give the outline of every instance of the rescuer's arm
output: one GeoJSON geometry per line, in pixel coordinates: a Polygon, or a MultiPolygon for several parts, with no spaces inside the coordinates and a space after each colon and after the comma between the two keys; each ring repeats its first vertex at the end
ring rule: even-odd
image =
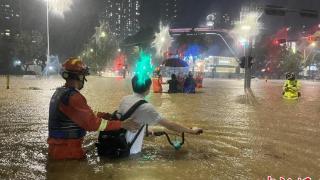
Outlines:
{"type": "Polygon", "coordinates": [[[137,130],[140,126],[138,124],[132,121],[123,121],[125,122],[117,121],[111,121],[103,120],[100,118],[96,116],[96,115],[87,104],[86,99],[79,93],[77,93],[69,97],[68,105],[63,104],[65,103],[60,103],[59,109],[67,116],[73,121],[81,127],[88,131],[97,131],[112,130],[116,130],[122,128],[124,128],[133,131],[137,130]]]}

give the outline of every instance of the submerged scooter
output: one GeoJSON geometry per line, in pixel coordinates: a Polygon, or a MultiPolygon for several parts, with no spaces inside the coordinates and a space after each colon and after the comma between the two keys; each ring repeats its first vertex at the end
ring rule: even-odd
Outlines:
{"type": "Polygon", "coordinates": [[[165,135],[169,144],[176,150],[180,150],[182,147],[182,146],[184,143],[185,138],[184,137],[184,131],[181,135],[181,140],[177,139],[176,139],[173,141],[171,140],[169,134],[164,131],[149,132],[148,129],[148,125],[146,125],[146,136],[161,136],[165,135]]]}

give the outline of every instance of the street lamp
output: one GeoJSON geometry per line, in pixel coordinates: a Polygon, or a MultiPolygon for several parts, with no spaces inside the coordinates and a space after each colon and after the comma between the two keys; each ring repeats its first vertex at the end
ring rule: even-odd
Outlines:
{"type": "Polygon", "coordinates": [[[103,32],[101,32],[100,37],[104,38],[105,36],[106,38],[106,34],[103,30],[103,32]]]}
{"type": "Polygon", "coordinates": [[[245,68],[244,89],[249,89],[251,85],[251,69],[249,59],[253,44],[256,37],[258,35],[262,25],[259,21],[260,18],[262,14],[262,12],[256,11],[250,11],[250,9],[243,9],[245,10],[241,11],[240,17],[240,21],[236,23],[235,27],[232,31],[232,33],[238,40],[244,44],[243,49],[245,64],[244,68],[245,68]]]}
{"type": "Polygon", "coordinates": [[[54,14],[63,18],[64,16],[64,12],[68,11],[70,10],[73,3],[72,0],[43,0],[46,1],[46,6],[47,12],[46,10],[47,32],[47,63],[49,62],[50,58],[50,37],[49,20],[49,12],[51,12],[54,14]]]}

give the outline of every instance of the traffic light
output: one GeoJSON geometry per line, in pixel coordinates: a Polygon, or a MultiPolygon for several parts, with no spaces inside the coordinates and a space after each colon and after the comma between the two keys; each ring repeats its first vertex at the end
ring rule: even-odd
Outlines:
{"type": "Polygon", "coordinates": [[[265,10],[264,8],[266,14],[269,15],[281,16],[285,16],[286,14],[286,9],[284,7],[271,5],[269,5],[265,6],[265,10]]]}
{"type": "Polygon", "coordinates": [[[278,46],[280,44],[278,40],[276,39],[272,41],[272,44],[276,46],[278,46]]]}
{"type": "Polygon", "coordinates": [[[315,10],[301,9],[302,10],[296,9],[291,9],[285,8],[281,6],[270,5],[266,5],[264,9],[265,13],[268,15],[281,16],[285,16],[287,12],[294,12],[299,13],[301,17],[312,18],[318,18],[319,16],[319,12],[315,10]]]}
{"type": "Polygon", "coordinates": [[[278,46],[278,45],[286,43],[288,41],[285,39],[274,39],[272,42],[273,45],[278,46]]]}
{"type": "MultiPolygon", "coordinates": [[[[240,58],[239,66],[242,68],[245,68],[245,63],[246,57],[244,56],[240,58]]],[[[248,67],[251,68],[253,64],[253,58],[254,57],[250,56],[248,58],[248,67]]]]}
{"type": "Polygon", "coordinates": [[[245,68],[245,57],[241,57],[240,60],[239,65],[241,68],[245,68]]]}
{"type": "Polygon", "coordinates": [[[319,14],[319,12],[315,10],[309,10],[303,9],[299,12],[300,16],[310,18],[318,18],[319,14]]]}

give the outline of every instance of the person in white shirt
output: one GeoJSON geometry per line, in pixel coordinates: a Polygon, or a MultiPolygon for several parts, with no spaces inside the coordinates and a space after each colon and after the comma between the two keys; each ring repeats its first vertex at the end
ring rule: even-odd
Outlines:
{"type": "MultiPolygon", "coordinates": [[[[191,129],[184,127],[173,122],[171,122],[162,117],[156,110],[154,106],[150,103],[146,103],[139,106],[136,110],[131,116],[131,118],[142,126],[147,124],[148,125],[154,125],[158,124],[168,129],[169,130],[181,133],[183,132],[192,134],[197,135],[201,134],[204,131],[200,128],[195,127],[191,129]]],[[[138,81],[138,76],[134,76],[132,79],[132,86],[134,93],[130,95],[124,97],[121,102],[118,111],[119,113],[124,114],[137,102],[144,99],[146,95],[148,95],[150,91],[150,87],[152,83],[151,79],[147,78],[142,82],[138,81]]],[[[144,128],[139,135],[132,146],[130,150],[130,154],[136,154],[141,152],[143,141],[145,134],[145,125],[144,128]]],[[[127,131],[126,138],[127,142],[131,142],[136,134],[138,132],[133,132],[127,131]]]]}

